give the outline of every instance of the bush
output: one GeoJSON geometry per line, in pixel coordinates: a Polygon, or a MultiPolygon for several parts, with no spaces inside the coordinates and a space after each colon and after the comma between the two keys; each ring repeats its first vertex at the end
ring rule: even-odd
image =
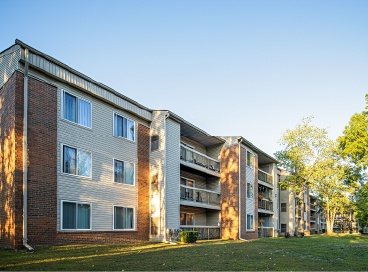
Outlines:
{"type": "Polygon", "coordinates": [[[327,231],[324,229],[322,229],[322,233],[325,233],[327,231]]]}
{"type": "Polygon", "coordinates": [[[303,232],[299,232],[299,237],[302,238],[304,237],[305,233],[303,232]]]}
{"type": "Polygon", "coordinates": [[[289,238],[290,237],[290,233],[289,232],[285,232],[285,238],[289,238]]]}
{"type": "Polygon", "coordinates": [[[198,235],[198,231],[181,231],[180,234],[180,238],[181,242],[188,243],[195,243],[197,241],[198,235]]]}

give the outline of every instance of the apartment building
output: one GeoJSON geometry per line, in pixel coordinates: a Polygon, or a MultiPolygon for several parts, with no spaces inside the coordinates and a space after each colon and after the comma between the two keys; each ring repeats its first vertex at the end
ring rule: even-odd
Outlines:
{"type": "Polygon", "coordinates": [[[178,239],[179,230],[195,230],[199,232],[199,239],[249,239],[274,236],[279,224],[276,160],[242,137],[221,137],[211,135],[172,112],[167,110],[152,110],[71,68],[63,63],[17,40],[15,44],[0,53],[0,173],[1,179],[0,202],[0,246],[15,248],[37,246],[88,243],[113,243],[141,241],[168,241],[178,239]]]}
{"type": "MultiPolygon", "coordinates": [[[[313,223],[316,224],[315,217],[315,206],[313,206],[313,217],[311,217],[311,201],[308,187],[300,197],[295,193],[293,189],[287,189],[279,188],[280,196],[280,235],[284,235],[287,231],[291,235],[295,235],[298,230],[302,231],[306,234],[310,234],[311,223],[311,219],[313,219],[313,223]]],[[[283,182],[290,174],[287,170],[278,169],[278,178],[279,182],[283,182]]]]}
{"type": "Polygon", "coordinates": [[[80,243],[95,243],[137,241],[149,241],[149,148],[150,124],[152,120],[152,110],[147,108],[104,85],[95,81],[51,57],[17,40],[15,44],[0,54],[0,127],[1,151],[0,168],[1,180],[0,203],[1,246],[16,248],[21,248],[24,239],[25,243],[34,246],[80,243]]]}

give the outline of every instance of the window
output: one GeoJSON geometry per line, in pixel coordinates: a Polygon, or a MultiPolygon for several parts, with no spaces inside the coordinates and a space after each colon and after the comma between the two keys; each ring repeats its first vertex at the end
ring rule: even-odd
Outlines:
{"type": "Polygon", "coordinates": [[[116,160],[114,160],[114,182],[119,183],[131,185],[134,185],[134,164],[132,163],[116,160]]]}
{"type": "Polygon", "coordinates": [[[253,219],[253,215],[251,215],[247,214],[247,230],[253,230],[253,226],[254,224],[253,219]]]}
{"type": "Polygon", "coordinates": [[[134,209],[132,208],[122,207],[118,206],[114,206],[114,230],[129,230],[134,229],[134,209]]]}
{"type": "Polygon", "coordinates": [[[308,211],[307,210],[307,205],[308,204],[304,203],[304,212],[308,211]]]}
{"type": "Polygon", "coordinates": [[[91,128],[91,105],[90,103],[83,100],[64,91],[63,92],[63,118],[72,122],[91,128]]]}
{"type": "Polygon", "coordinates": [[[157,135],[153,135],[155,136],[151,136],[151,151],[154,151],[158,149],[159,147],[159,136],[157,135]]]}
{"type": "Polygon", "coordinates": [[[158,235],[158,229],[159,217],[151,217],[151,235],[156,236],[158,235]]]}
{"type": "Polygon", "coordinates": [[[62,201],[61,206],[62,230],[91,230],[91,204],[87,203],[80,203],[76,202],[62,201]]]}
{"type": "Polygon", "coordinates": [[[194,214],[192,213],[180,213],[180,225],[194,225],[194,214]]]}
{"type": "Polygon", "coordinates": [[[64,145],[62,147],[63,151],[62,152],[62,163],[63,161],[62,172],[64,173],[82,176],[89,177],[91,177],[91,152],[84,151],[77,148],[74,148],[64,145]]]}
{"type": "Polygon", "coordinates": [[[134,130],[135,132],[134,126],[135,128],[134,122],[127,119],[116,114],[114,114],[114,136],[118,136],[121,137],[134,141],[134,130]]]}
{"type": "Polygon", "coordinates": [[[286,224],[281,224],[281,232],[286,232],[286,224]]]}
{"type": "Polygon", "coordinates": [[[253,198],[253,184],[247,183],[247,198],[253,198]]]}
{"type": "Polygon", "coordinates": [[[286,203],[281,203],[281,212],[286,212],[287,208],[287,207],[286,203]]]}
{"type": "Polygon", "coordinates": [[[251,152],[247,151],[247,166],[253,168],[254,166],[254,156],[251,152]]]}
{"type": "Polygon", "coordinates": [[[304,230],[307,230],[307,224],[305,220],[304,223],[304,230]]]}

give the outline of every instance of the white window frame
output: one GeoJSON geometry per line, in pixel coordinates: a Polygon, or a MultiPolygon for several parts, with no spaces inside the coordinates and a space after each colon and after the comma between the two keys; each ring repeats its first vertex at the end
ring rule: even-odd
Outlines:
{"type": "Polygon", "coordinates": [[[246,167],[250,168],[251,169],[255,169],[255,154],[251,151],[247,149],[246,150],[246,167]],[[253,164],[250,165],[252,166],[248,166],[248,152],[253,155],[253,164]]]}
{"type": "Polygon", "coordinates": [[[136,227],[137,223],[136,213],[136,209],[135,207],[127,206],[117,205],[113,205],[113,220],[112,229],[115,231],[137,231],[136,227]],[[134,209],[133,210],[133,216],[134,216],[133,220],[134,224],[133,229],[115,229],[115,207],[128,208],[134,209]]]}
{"type": "Polygon", "coordinates": [[[65,200],[61,200],[60,205],[61,210],[60,217],[60,230],[65,231],[91,231],[92,229],[92,203],[88,202],[74,201],[65,200]],[[77,228],[78,212],[78,208],[77,210],[78,204],[89,204],[90,206],[90,229],[63,229],[63,202],[76,203],[76,226],[77,228]]]}
{"type": "Polygon", "coordinates": [[[80,126],[84,128],[92,130],[92,112],[93,112],[92,108],[92,104],[91,100],[86,99],[82,98],[78,95],[73,92],[69,91],[70,90],[61,89],[61,120],[80,126]],[[90,115],[91,123],[91,127],[88,127],[78,123],[79,120],[76,121],[78,122],[74,122],[64,118],[64,93],[68,93],[68,94],[77,98],[77,102],[76,105],[77,109],[76,109],[78,120],[79,118],[79,100],[81,100],[90,104],[91,108],[91,117],[90,115]]]}
{"type": "Polygon", "coordinates": [[[195,226],[195,213],[179,212],[187,215],[189,215],[187,214],[192,214],[193,216],[193,225],[187,225],[187,216],[186,217],[186,223],[185,221],[186,225],[179,225],[182,226],[195,226]]]}
{"type": "Polygon", "coordinates": [[[136,134],[137,130],[136,122],[122,114],[115,111],[113,111],[113,119],[112,117],[113,123],[113,129],[112,134],[113,132],[113,137],[119,138],[120,139],[124,139],[131,142],[136,143],[137,133],[136,134]],[[120,117],[124,118],[132,122],[133,122],[134,126],[134,140],[131,140],[122,136],[118,136],[114,135],[115,131],[115,115],[119,116],[120,117]]]}
{"type": "MultiPolygon", "coordinates": [[[[113,171],[113,184],[117,184],[131,186],[135,187],[136,185],[136,163],[128,161],[115,158],[113,158],[113,165],[112,163],[113,171]],[[125,163],[133,163],[134,171],[133,180],[133,184],[120,183],[115,181],[115,160],[124,163],[124,167],[125,167],[125,163]]],[[[124,181],[125,183],[125,180],[124,181]]]]}
{"type": "Polygon", "coordinates": [[[246,226],[247,230],[253,231],[254,229],[254,223],[255,225],[254,220],[254,215],[252,214],[247,214],[246,221],[246,226]],[[252,228],[250,229],[248,229],[248,216],[252,216],[252,222],[253,220],[252,228]]]}
{"type": "Polygon", "coordinates": [[[247,182],[246,191],[246,195],[247,199],[254,199],[254,184],[253,184],[249,182],[247,182]],[[251,197],[248,197],[248,183],[252,188],[251,197]]]}
{"type": "MultiPolygon", "coordinates": [[[[60,148],[61,160],[60,169],[61,175],[65,175],[83,178],[89,179],[93,179],[92,178],[93,167],[92,169],[93,161],[92,152],[88,150],[80,148],[70,145],[61,143],[61,150],[60,148]],[[76,174],[72,174],[63,172],[64,161],[64,151],[63,147],[65,146],[76,149],[77,151],[77,155],[78,157],[78,150],[82,151],[89,152],[91,156],[90,163],[90,177],[76,174]]],[[[77,156],[76,159],[76,173],[78,170],[78,158],[77,156]]]]}

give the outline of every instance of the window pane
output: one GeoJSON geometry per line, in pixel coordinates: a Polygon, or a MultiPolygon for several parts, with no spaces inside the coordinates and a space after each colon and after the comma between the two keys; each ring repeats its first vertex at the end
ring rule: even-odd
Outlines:
{"type": "Polygon", "coordinates": [[[79,120],[79,124],[83,125],[87,127],[91,127],[91,107],[90,103],[86,102],[82,100],[79,100],[78,116],[79,120]]]}
{"type": "Polygon", "coordinates": [[[133,217],[134,219],[133,212],[133,208],[124,208],[124,229],[133,229],[133,217]]]}
{"type": "Polygon", "coordinates": [[[186,185],[186,179],[181,178],[181,185],[186,185]]]}
{"type": "Polygon", "coordinates": [[[186,214],[184,213],[180,213],[180,225],[186,225],[186,214]]]}
{"type": "Polygon", "coordinates": [[[125,163],[125,184],[133,185],[134,183],[134,164],[132,163],[125,163]]]}
{"type": "Polygon", "coordinates": [[[114,118],[114,136],[121,136],[122,138],[123,134],[123,118],[119,116],[118,117],[115,113],[114,118]]]}
{"type": "Polygon", "coordinates": [[[63,213],[62,217],[63,221],[63,225],[62,226],[63,229],[76,229],[76,203],[67,202],[63,202],[63,208],[62,206],[63,213]]]}
{"type": "Polygon", "coordinates": [[[116,160],[114,162],[114,168],[115,182],[122,183],[124,183],[124,163],[116,160]]]}
{"type": "Polygon", "coordinates": [[[123,212],[124,208],[122,207],[114,207],[114,229],[122,229],[124,228],[123,223],[123,212]]]}
{"type": "Polygon", "coordinates": [[[191,181],[187,180],[187,186],[192,187],[193,187],[193,181],[191,181]]]}
{"type": "Polygon", "coordinates": [[[253,184],[250,184],[250,198],[253,198],[253,184]]]}
{"type": "Polygon", "coordinates": [[[158,234],[158,224],[159,220],[158,219],[160,218],[156,217],[151,217],[151,235],[153,235],[157,236],[158,234]]]}
{"type": "Polygon", "coordinates": [[[76,122],[76,97],[64,92],[64,118],[70,121],[75,122],[76,122]]]}
{"type": "Polygon", "coordinates": [[[194,225],[194,214],[187,214],[187,225],[194,225]]]}
{"type": "Polygon", "coordinates": [[[122,117],[123,121],[122,120],[123,124],[123,135],[121,135],[125,138],[127,138],[127,119],[123,118],[122,117]]]}
{"type": "Polygon", "coordinates": [[[64,158],[63,167],[63,172],[65,173],[72,174],[76,174],[76,149],[65,146],[64,147],[64,153],[63,160],[64,158]]]}
{"type": "Polygon", "coordinates": [[[251,184],[247,183],[247,197],[250,198],[250,185],[251,184]]]}
{"type": "Polygon", "coordinates": [[[78,175],[89,177],[90,177],[91,163],[91,154],[90,152],[82,151],[78,150],[78,175]]]}
{"type": "Polygon", "coordinates": [[[250,155],[250,165],[253,169],[254,163],[254,157],[252,153],[250,155]]]}
{"type": "Polygon", "coordinates": [[[78,204],[77,223],[77,228],[80,229],[90,229],[90,205],[88,204],[78,204]]]}
{"type": "Polygon", "coordinates": [[[134,142],[134,122],[133,122],[129,120],[127,120],[127,137],[129,140],[133,140],[134,142]]]}
{"type": "Polygon", "coordinates": [[[247,151],[247,166],[250,166],[250,152],[247,151]]]}

